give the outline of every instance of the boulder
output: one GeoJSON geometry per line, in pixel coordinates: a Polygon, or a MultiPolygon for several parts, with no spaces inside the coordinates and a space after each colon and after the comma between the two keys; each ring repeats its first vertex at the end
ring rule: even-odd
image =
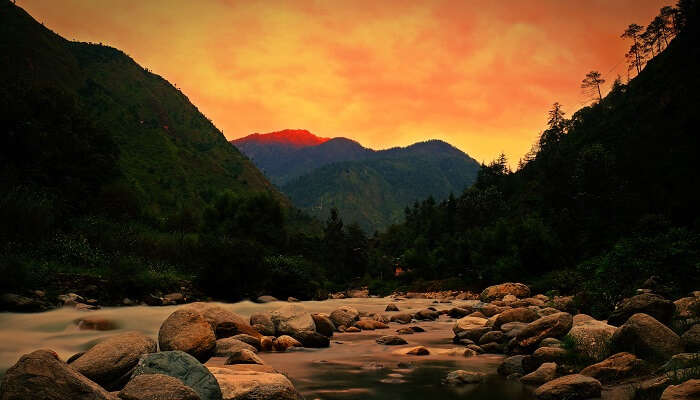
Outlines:
{"type": "Polygon", "coordinates": [[[500,330],[504,333],[507,338],[513,338],[517,336],[528,324],[519,322],[513,322],[509,323],[501,324],[500,330]]]}
{"type": "Polygon", "coordinates": [[[415,319],[420,320],[435,320],[439,318],[439,313],[430,309],[422,309],[415,314],[415,319]]]}
{"type": "Polygon", "coordinates": [[[303,398],[296,390],[291,382],[283,375],[278,373],[264,372],[249,370],[234,370],[227,368],[213,367],[209,367],[211,372],[218,382],[222,392],[224,400],[303,400],[303,398]]]}
{"type": "MultiPolygon", "coordinates": [[[[352,333],[357,333],[362,331],[357,327],[353,326],[352,326],[345,329],[344,328],[343,332],[352,333]]],[[[342,325],[341,328],[343,327],[342,325]]]]}
{"type": "Polygon", "coordinates": [[[375,330],[375,323],[379,321],[376,321],[367,319],[363,319],[354,323],[353,327],[354,326],[362,330],[375,330]]]}
{"type": "Polygon", "coordinates": [[[233,353],[245,349],[256,353],[257,349],[255,347],[238,339],[231,337],[217,340],[214,351],[213,356],[220,357],[228,357],[233,353]]]}
{"type": "Polygon", "coordinates": [[[216,346],[216,337],[210,323],[205,320],[202,314],[192,310],[183,308],[172,313],[163,323],[160,328],[158,338],[159,346],[161,351],[167,351],[178,350],[183,351],[193,356],[202,362],[208,361],[216,346]]]}
{"type": "Polygon", "coordinates": [[[0,384],[0,400],[40,399],[45,400],[62,400],[66,399],[81,400],[113,400],[112,396],[97,384],[76,371],[59,359],[57,354],[51,350],[39,350],[23,355],[18,362],[7,370],[0,384]]]}
{"type": "Polygon", "coordinates": [[[297,340],[287,335],[283,335],[273,340],[273,347],[275,351],[283,352],[292,347],[303,347],[303,345],[297,340]]]}
{"type": "Polygon", "coordinates": [[[686,348],[686,350],[696,352],[700,352],[700,324],[695,324],[687,331],[681,336],[681,338],[686,348]]]}
{"type": "Polygon", "coordinates": [[[495,329],[499,329],[502,324],[513,322],[519,322],[528,323],[536,320],[539,318],[538,314],[534,311],[528,308],[524,307],[520,307],[503,311],[503,312],[497,315],[493,325],[495,329]]]}
{"type": "Polygon", "coordinates": [[[396,314],[391,316],[390,321],[402,324],[406,324],[410,323],[413,319],[413,315],[409,313],[404,312],[402,313],[396,314]]]}
{"type": "Polygon", "coordinates": [[[502,284],[491,286],[482,291],[480,298],[483,301],[490,301],[500,299],[507,295],[512,295],[518,298],[525,298],[530,296],[530,291],[529,287],[521,283],[502,283],[502,284]]]}
{"type": "Polygon", "coordinates": [[[157,343],[152,339],[139,332],[126,332],[108,338],[98,343],[70,364],[72,368],[108,390],[118,390],[122,388],[142,355],[157,352],[157,343]]]}
{"type": "Polygon", "coordinates": [[[118,397],[123,400],[201,400],[197,393],[178,379],[167,375],[159,374],[146,374],[134,377],[119,393],[118,397]]]}
{"type": "Polygon", "coordinates": [[[89,316],[87,317],[80,318],[74,321],[80,330],[88,330],[105,331],[114,330],[118,328],[117,323],[107,318],[96,316],[89,316]]]}
{"type": "Polygon", "coordinates": [[[287,298],[287,301],[290,302],[299,302],[300,300],[294,297],[291,296],[287,298]]]}
{"type": "Polygon", "coordinates": [[[277,339],[273,336],[263,336],[260,341],[261,347],[261,351],[272,351],[274,346],[274,340],[277,339]]]}
{"type": "Polygon", "coordinates": [[[234,313],[219,305],[200,302],[189,304],[183,308],[199,312],[203,317],[211,326],[214,331],[217,338],[221,338],[233,336],[239,334],[247,334],[256,337],[263,336],[255,329],[242,317],[234,313]]]}
{"type": "Polygon", "coordinates": [[[132,379],[140,375],[157,374],[162,374],[176,378],[196,392],[202,400],[222,400],[221,390],[216,380],[209,370],[196,359],[192,356],[182,351],[165,351],[161,352],[145,355],[140,359],[132,375],[132,379]]]}
{"type": "Polygon", "coordinates": [[[567,356],[567,352],[565,349],[557,347],[541,347],[532,352],[532,358],[534,362],[535,368],[539,367],[541,364],[549,362],[554,362],[560,365],[564,364],[564,361],[567,356]]]}
{"type": "Polygon", "coordinates": [[[522,355],[516,355],[504,359],[497,369],[498,373],[504,376],[508,376],[514,374],[518,374],[522,375],[526,373],[523,367],[523,361],[526,356],[522,355]]]}
{"type": "Polygon", "coordinates": [[[562,312],[539,318],[538,320],[531,322],[521,330],[517,336],[517,344],[523,348],[529,348],[537,345],[543,339],[549,337],[559,338],[565,335],[572,328],[573,320],[571,314],[562,312]]]}
{"type": "Polygon", "coordinates": [[[549,315],[555,314],[561,312],[558,309],[550,307],[546,307],[538,310],[537,312],[540,317],[543,317],[549,315]]]}
{"type": "Polygon", "coordinates": [[[455,386],[467,384],[473,384],[480,383],[485,379],[485,374],[481,372],[468,371],[462,370],[450,371],[443,380],[443,384],[455,386]]]}
{"type": "Polygon", "coordinates": [[[617,328],[604,322],[596,320],[591,317],[584,314],[574,315],[574,323],[572,328],[568,334],[575,344],[574,351],[585,358],[591,360],[599,361],[604,359],[610,355],[610,345],[613,335],[617,328]]]}
{"type": "Polygon", "coordinates": [[[580,400],[600,397],[602,387],[600,382],[593,378],[578,374],[564,376],[550,381],[542,385],[535,390],[535,394],[538,399],[545,400],[580,400]]]}
{"type": "Polygon", "coordinates": [[[499,354],[504,353],[505,348],[504,344],[493,342],[489,342],[491,343],[487,343],[480,346],[483,351],[484,352],[492,354],[499,354]]]}
{"type": "Polygon", "coordinates": [[[646,362],[637,358],[634,354],[624,352],[615,354],[608,358],[598,363],[589,366],[580,371],[581,375],[589,376],[596,379],[605,384],[623,379],[640,375],[647,373],[649,369],[646,362]]]}
{"type": "Polygon", "coordinates": [[[471,309],[469,309],[457,307],[452,307],[454,308],[449,309],[447,313],[449,317],[456,318],[461,318],[466,316],[472,313],[474,311],[471,309]]]}
{"type": "Polygon", "coordinates": [[[359,319],[359,312],[355,308],[348,306],[342,306],[330,313],[330,318],[336,327],[341,326],[350,327],[355,321],[359,319]]]}
{"type": "Polygon", "coordinates": [[[398,306],[396,304],[392,303],[391,303],[389,304],[388,304],[385,310],[387,312],[398,312],[399,310],[398,306]]]}
{"type": "Polygon", "coordinates": [[[658,321],[664,324],[670,323],[675,310],[675,305],[670,301],[658,295],[650,293],[643,293],[623,300],[619,303],[608,319],[608,323],[612,325],[619,326],[623,324],[633,315],[639,313],[643,313],[649,315],[658,321]]]}
{"type": "Polygon", "coordinates": [[[255,313],[250,316],[250,324],[256,331],[265,336],[275,336],[275,327],[273,322],[269,313],[255,313]]]}
{"type": "Polygon", "coordinates": [[[478,312],[482,314],[486,317],[489,318],[494,316],[510,308],[508,307],[503,307],[492,304],[487,304],[477,310],[479,311],[478,312]]]}
{"type": "Polygon", "coordinates": [[[317,332],[302,331],[292,336],[301,343],[303,347],[308,348],[325,348],[330,346],[330,338],[317,332]]]}
{"type": "Polygon", "coordinates": [[[404,327],[404,328],[397,329],[396,331],[399,335],[414,334],[414,331],[408,327],[404,327]]]}
{"type": "Polygon", "coordinates": [[[249,350],[245,349],[241,349],[233,352],[230,354],[225,363],[226,365],[237,364],[250,364],[265,365],[264,361],[260,358],[253,352],[249,350]]]}
{"type": "Polygon", "coordinates": [[[700,353],[681,353],[675,355],[659,369],[662,371],[665,372],[671,372],[700,366],[700,353]]]}
{"type": "Polygon", "coordinates": [[[679,299],[674,302],[675,313],[675,317],[679,319],[694,319],[700,317],[700,297],[693,296],[679,299]]]}
{"type": "Polygon", "coordinates": [[[408,350],[406,353],[408,355],[414,355],[419,356],[428,355],[431,353],[430,352],[426,347],[422,346],[418,346],[408,350]]]}
{"type": "Polygon", "coordinates": [[[316,314],[311,314],[313,320],[316,328],[316,331],[321,334],[328,337],[332,337],[335,330],[335,326],[329,316],[325,314],[318,313],[316,314]]]}
{"type": "Polygon", "coordinates": [[[556,296],[545,302],[545,306],[556,309],[563,312],[575,312],[574,300],[574,296],[556,296]]]}
{"type": "Polygon", "coordinates": [[[660,400],[691,400],[700,399],[700,379],[691,379],[687,381],[677,385],[672,385],[667,388],[662,394],[660,400]]]}
{"type": "Polygon", "coordinates": [[[256,300],[257,303],[267,303],[279,301],[278,299],[272,296],[266,295],[262,295],[264,296],[259,296],[256,300]]]}
{"type": "Polygon", "coordinates": [[[500,331],[490,331],[481,336],[481,337],[478,342],[481,345],[493,342],[500,343],[502,343],[505,339],[505,335],[500,331]]]}
{"type": "Polygon", "coordinates": [[[377,338],[376,341],[378,344],[387,345],[402,345],[407,344],[406,340],[398,336],[392,335],[388,335],[377,338]]]}
{"type": "Polygon", "coordinates": [[[463,331],[471,329],[475,327],[483,327],[487,324],[488,320],[484,318],[475,317],[471,317],[467,316],[459,319],[455,323],[452,330],[456,335],[463,331]]]}
{"type": "Polygon", "coordinates": [[[548,362],[542,364],[534,371],[521,377],[520,380],[524,384],[541,385],[552,380],[556,378],[557,374],[557,364],[553,362],[548,362]]]}
{"type": "Polygon", "coordinates": [[[181,293],[170,293],[163,296],[164,303],[171,304],[181,304],[185,302],[186,300],[185,296],[181,293]]]}
{"type": "Polygon", "coordinates": [[[316,330],[315,324],[311,314],[306,311],[302,306],[294,304],[287,304],[271,312],[270,316],[275,327],[276,335],[288,335],[293,336],[301,332],[315,332],[316,330]]]}
{"type": "Polygon", "coordinates": [[[639,313],[631,316],[622,326],[617,329],[612,338],[613,348],[619,351],[629,351],[646,360],[653,361],[664,361],[669,359],[674,355],[683,352],[684,347],[680,337],[667,327],[649,315],[639,313]]]}
{"type": "Polygon", "coordinates": [[[47,309],[47,305],[42,302],[24,296],[8,293],[0,295],[0,311],[21,312],[35,312],[47,309]]]}
{"type": "Polygon", "coordinates": [[[467,326],[456,334],[456,338],[461,339],[468,339],[476,343],[480,338],[491,330],[489,327],[483,326],[467,326]]]}
{"type": "Polygon", "coordinates": [[[231,338],[239,340],[249,345],[254,347],[256,350],[260,350],[261,346],[259,337],[254,337],[250,335],[246,334],[239,334],[231,337],[231,338]]]}

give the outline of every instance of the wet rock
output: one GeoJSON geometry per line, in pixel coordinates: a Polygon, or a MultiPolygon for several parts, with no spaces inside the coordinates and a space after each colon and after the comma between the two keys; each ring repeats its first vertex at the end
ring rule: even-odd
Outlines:
{"type": "Polygon", "coordinates": [[[300,300],[294,297],[291,297],[291,296],[287,298],[287,301],[290,302],[299,302],[300,300]]]}
{"type": "Polygon", "coordinates": [[[560,311],[565,312],[575,313],[574,300],[573,296],[556,296],[544,303],[549,307],[556,309],[560,311]]]}
{"type": "Polygon", "coordinates": [[[700,364],[700,353],[681,353],[675,355],[659,369],[664,372],[669,372],[676,371],[699,366],[700,364]]]}
{"type": "Polygon", "coordinates": [[[259,332],[250,325],[247,320],[223,307],[214,304],[199,302],[186,305],[183,309],[198,311],[211,326],[217,338],[221,338],[230,337],[239,334],[247,334],[256,337],[262,336],[259,332]]]}
{"type": "Polygon", "coordinates": [[[260,350],[261,345],[260,344],[260,338],[258,337],[254,337],[250,335],[246,334],[240,334],[232,336],[233,339],[236,339],[241,341],[252,346],[257,350],[260,350]]]}
{"type": "Polygon", "coordinates": [[[523,367],[523,361],[526,356],[522,355],[516,355],[514,356],[508,357],[502,361],[497,370],[500,375],[507,376],[516,373],[523,375],[526,373],[523,367]]]}
{"type": "Polygon", "coordinates": [[[303,400],[303,398],[296,390],[291,382],[283,375],[278,373],[262,372],[249,370],[235,371],[227,368],[211,367],[209,369],[218,382],[222,392],[224,400],[303,400]]]}
{"type": "Polygon", "coordinates": [[[549,337],[559,338],[565,335],[572,328],[573,320],[571,314],[562,312],[539,318],[524,327],[517,336],[517,343],[520,347],[525,348],[536,346],[543,339],[549,337]]]}
{"type": "Polygon", "coordinates": [[[499,329],[503,324],[513,322],[519,322],[528,323],[536,320],[539,318],[538,314],[534,311],[528,308],[521,307],[503,311],[502,313],[498,314],[493,324],[494,328],[499,329]]]}
{"type": "Polygon", "coordinates": [[[275,337],[273,336],[263,336],[260,341],[261,347],[261,351],[271,351],[273,350],[275,337]]]}
{"type": "Polygon", "coordinates": [[[480,298],[483,301],[490,301],[500,299],[507,295],[512,295],[518,298],[525,298],[530,296],[530,288],[521,283],[502,283],[502,284],[491,286],[482,291],[480,298]]]}
{"type": "Polygon", "coordinates": [[[414,334],[414,331],[408,327],[404,327],[404,328],[397,329],[396,331],[399,335],[414,334]]]}
{"type": "Polygon", "coordinates": [[[413,315],[412,314],[403,312],[403,313],[396,314],[391,316],[390,321],[402,324],[406,324],[410,323],[413,319],[413,315]]]}
{"type": "Polygon", "coordinates": [[[481,337],[478,342],[480,344],[484,344],[494,342],[498,343],[502,343],[505,339],[505,335],[500,331],[490,331],[481,336],[481,337]]]}
{"type": "MultiPolygon", "coordinates": [[[[376,321],[367,319],[363,319],[354,323],[353,327],[354,326],[362,330],[375,330],[375,323],[379,321],[376,321]]],[[[384,325],[386,324],[381,324],[384,325]]]]}
{"type": "Polygon", "coordinates": [[[330,346],[330,338],[317,332],[302,331],[293,336],[296,339],[301,343],[303,347],[308,348],[325,348],[330,346]]]}
{"type": "Polygon", "coordinates": [[[527,323],[514,322],[504,324],[500,327],[501,331],[505,334],[507,338],[512,338],[517,336],[527,325],[527,323]]]}
{"type": "Polygon", "coordinates": [[[179,380],[184,384],[194,390],[202,400],[222,400],[221,390],[216,379],[209,371],[209,370],[192,356],[182,351],[164,351],[143,356],[139,361],[132,375],[132,380],[140,375],[159,374],[170,376],[179,380]]]}
{"type": "Polygon", "coordinates": [[[561,311],[557,309],[550,307],[546,307],[537,311],[538,315],[541,317],[542,317],[558,313],[561,311]]]}
{"type": "Polygon", "coordinates": [[[532,357],[534,362],[535,368],[539,367],[541,364],[549,362],[554,362],[560,365],[564,362],[567,352],[565,349],[556,347],[540,347],[533,352],[532,357]]]}
{"type": "Polygon", "coordinates": [[[160,328],[158,338],[159,346],[162,351],[180,350],[185,352],[204,362],[210,358],[216,346],[216,337],[211,325],[207,322],[201,314],[195,311],[183,308],[172,313],[163,323],[160,328]]]}
{"type": "Polygon", "coordinates": [[[700,324],[695,324],[687,331],[681,336],[681,338],[685,346],[688,351],[700,352],[700,324]]]}
{"type": "Polygon", "coordinates": [[[91,316],[80,318],[74,321],[80,330],[92,330],[103,331],[114,330],[118,328],[117,323],[113,321],[103,317],[91,316]]]}
{"type": "Polygon", "coordinates": [[[598,363],[589,366],[580,371],[581,375],[589,376],[596,379],[605,384],[627,378],[644,374],[650,372],[647,363],[639,359],[633,354],[624,352],[615,354],[608,358],[598,363]]]}
{"type": "Polygon", "coordinates": [[[552,380],[556,378],[557,374],[557,364],[553,362],[548,362],[541,365],[534,371],[521,377],[520,380],[524,384],[541,385],[552,380]]]}
{"type": "Polygon", "coordinates": [[[542,400],[580,400],[600,397],[601,391],[601,383],[593,378],[578,374],[574,374],[561,377],[548,382],[542,385],[535,390],[535,395],[542,400]]]}
{"type": "Polygon", "coordinates": [[[297,340],[287,335],[283,335],[273,340],[273,349],[276,351],[283,352],[290,348],[295,347],[303,347],[303,345],[297,340]]]}
{"type": "Polygon", "coordinates": [[[50,350],[38,350],[22,356],[17,363],[7,370],[0,384],[0,400],[40,399],[45,400],[62,400],[66,399],[85,400],[112,400],[113,398],[108,392],[58,359],[57,354],[50,350]]]}
{"type": "Polygon", "coordinates": [[[238,364],[252,364],[265,365],[264,361],[260,358],[253,352],[249,350],[245,349],[241,349],[235,351],[230,354],[225,363],[225,365],[238,364]]]}
{"type": "Polygon", "coordinates": [[[639,313],[632,316],[620,327],[616,331],[613,336],[612,341],[613,347],[619,351],[629,351],[646,360],[653,361],[662,361],[667,360],[676,354],[683,352],[683,344],[680,338],[670,329],[649,315],[639,313]]]}
{"type": "Polygon", "coordinates": [[[411,349],[406,352],[407,355],[414,355],[419,356],[428,355],[431,353],[430,352],[426,347],[422,346],[418,346],[411,349]]]}
{"type": "Polygon", "coordinates": [[[408,328],[412,330],[416,333],[420,333],[425,332],[425,329],[419,326],[412,326],[408,328]]]}
{"type": "Polygon", "coordinates": [[[344,330],[344,332],[353,333],[357,333],[362,331],[358,328],[354,326],[353,326],[344,330]]]}
{"type": "Polygon", "coordinates": [[[259,296],[256,300],[257,303],[267,303],[279,301],[278,299],[272,296],[266,295],[262,295],[264,296],[259,296]]]}
{"type": "Polygon", "coordinates": [[[491,330],[489,327],[468,326],[455,335],[460,339],[468,339],[474,342],[478,341],[482,336],[491,330]]]}
{"type": "Polygon", "coordinates": [[[459,334],[460,332],[465,331],[471,329],[475,327],[484,327],[488,320],[483,318],[471,317],[467,316],[460,319],[456,321],[452,329],[455,334],[459,334]]]}
{"type": "Polygon", "coordinates": [[[505,307],[501,307],[496,305],[491,304],[487,304],[480,308],[479,308],[478,312],[479,312],[488,318],[492,317],[510,308],[505,307]]]}
{"type": "Polygon", "coordinates": [[[678,385],[673,385],[668,387],[663,393],[660,400],[683,400],[700,399],[700,379],[691,379],[678,385]]]}
{"type": "Polygon", "coordinates": [[[253,313],[250,317],[250,324],[256,331],[265,336],[275,336],[275,327],[273,322],[269,313],[253,313]]]}
{"type": "Polygon", "coordinates": [[[473,344],[469,344],[465,346],[466,348],[474,351],[475,353],[480,354],[486,353],[485,352],[485,350],[481,347],[477,345],[473,344]]]}
{"type": "Polygon", "coordinates": [[[332,337],[335,330],[335,326],[334,324],[328,315],[324,314],[316,313],[318,314],[311,314],[313,320],[316,328],[316,331],[321,334],[328,337],[332,337]]]}
{"type": "Polygon", "coordinates": [[[330,314],[330,318],[336,327],[341,326],[350,327],[355,321],[359,319],[359,312],[355,308],[348,306],[342,306],[335,310],[330,314]]]}
{"type": "Polygon", "coordinates": [[[633,315],[639,313],[643,313],[649,315],[658,321],[664,324],[669,324],[675,310],[674,304],[670,301],[658,295],[649,293],[644,293],[623,300],[612,313],[608,319],[608,323],[612,325],[619,326],[623,324],[633,315]]]}
{"type": "Polygon", "coordinates": [[[217,340],[214,351],[213,356],[220,357],[227,357],[236,352],[242,350],[257,351],[255,347],[249,344],[235,338],[230,337],[217,340]]]}
{"type": "Polygon", "coordinates": [[[378,344],[387,345],[403,345],[407,344],[406,340],[398,336],[392,335],[388,335],[377,338],[376,341],[378,344]]]}
{"type": "Polygon", "coordinates": [[[187,386],[178,379],[167,375],[159,374],[148,374],[136,376],[119,392],[118,397],[123,400],[200,400],[199,396],[194,390],[187,386]]]}
{"type": "Polygon", "coordinates": [[[505,345],[501,343],[492,342],[488,343],[487,343],[480,346],[484,353],[485,352],[491,354],[500,354],[504,353],[505,349],[505,345]]]}
{"type": "Polygon", "coordinates": [[[439,313],[430,309],[424,309],[417,312],[414,317],[418,320],[434,320],[438,319],[439,315],[439,313]]]}
{"type": "Polygon", "coordinates": [[[575,352],[591,360],[602,360],[610,355],[610,344],[613,336],[617,328],[600,321],[596,320],[591,317],[584,314],[579,314],[574,317],[574,324],[568,335],[575,343],[575,352]]]}
{"type": "Polygon", "coordinates": [[[480,372],[468,371],[462,370],[450,371],[443,380],[443,384],[456,386],[460,385],[469,384],[475,384],[480,383],[485,379],[485,374],[480,372]]]}
{"type": "Polygon", "coordinates": [[[453,318],[461,318],[466,316],[472,313],[474,311],[471,309],[467,309],[458,307],[454,307],[449,310],[448,309],[447,315],[453,318]]]}
{"type": "Polygon", "coordinates": [[[133,369],[137,364],[142,355],[157,352],[157,345],[154,340],[139,332],[126,332],[108,338],[98,343],[69,365],[75,370],[108,390],[118,390],[128,381],[128,377],[133,369]]]}
{"type": "Polygon", "coordinates": [[[399,310],[398,306],[396,304],[392,303],[391,303],[389,304],[388,304],[385,310],[387,312],[398,312],[399,310]]]}
{"type": "Polygon", "coordinates": [[[288,335],[293,336],[301,332],[315,332],[316,330],[315,324],[311,315],[302,306],[294,304],[287,304],[277,309],[270,313],[272,321],[275,327],[276,335],[288,335]]]}
{"type": "Polygon", "coordinates": [[[562,347],[562,344],[561,340],[554,338],[545,338],[540,342],[539,346],[542,347],[562,347]]]}
{"type": "Polygon", "coordinates": [[[0,311],[21,312],[35,312],[42,311],[48,308],[44,303],[21,295],[8,293],[0,295],[0,311]]]}

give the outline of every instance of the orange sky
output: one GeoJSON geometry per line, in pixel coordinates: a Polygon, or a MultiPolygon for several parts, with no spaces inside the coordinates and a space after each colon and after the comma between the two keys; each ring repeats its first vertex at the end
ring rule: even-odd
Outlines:
{"type": "Polygon", "coordinates": [[[585,103],[579,82],[590,69],[600,70],[611,83],[618,72],[625,77],[624,54],[628,46],[619,36],[628,23],[647,24],[663,5],[673,4],[668,0],[471,0],[437,1],[324,0],[313,1],[237,0],[20,0],[16,2],[42,23],[68,39],[105,43],[123,50],[141,64],[175,84],[231,139],[254,133],[301,127],[325,137],[347,136],[373,148],[385,148],[433,138],[444,139],[481,161],[491,161],[503,150],[514,164],[527,152],[546,121],[546,113],[553,101],[560,101],[569,115],[585,103]]]}

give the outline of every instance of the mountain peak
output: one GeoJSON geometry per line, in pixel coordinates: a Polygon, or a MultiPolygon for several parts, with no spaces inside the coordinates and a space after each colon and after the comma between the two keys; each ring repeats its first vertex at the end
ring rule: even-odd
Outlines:
{"type": "Polygon", "coordinates": [[[308,131],[303,129],[287,129],[279,131],[261,134],[259,133],[254,133],[245,137],[233,140],[232,143],[237,144],[251,143],[266,144],[281,144],[297,148],[315,146],[330,140],[330,138],[319,137],[308,131]]]}

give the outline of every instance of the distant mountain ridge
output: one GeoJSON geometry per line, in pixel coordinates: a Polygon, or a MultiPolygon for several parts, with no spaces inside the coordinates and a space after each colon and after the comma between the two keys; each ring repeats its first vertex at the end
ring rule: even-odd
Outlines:
{"type": "Polygon", "coordinates": [[[440,199],[447,197],[451,193],[460,193],[474,182],[479,168],[479,163],[457,148],[441,140],[432,140],[416,143],[406,147],[396,147],[383,150],[370,149],[351,139],[340,137],[330,139],[320,138],[305,130],[286,130],[267,134],[255,134],[231,141],[259,167],[274,184],[278,185],[292,200],[297,206],[322,219],[327,217],[332,207],[337,207],[346,222],[358,222],[366,231],[373,231],[401,221],[404,208],[417,200],[430,196],[440,199]],[[285,135],[302,136],[306,145],[299,145],[300,141],[285,135]]]}

